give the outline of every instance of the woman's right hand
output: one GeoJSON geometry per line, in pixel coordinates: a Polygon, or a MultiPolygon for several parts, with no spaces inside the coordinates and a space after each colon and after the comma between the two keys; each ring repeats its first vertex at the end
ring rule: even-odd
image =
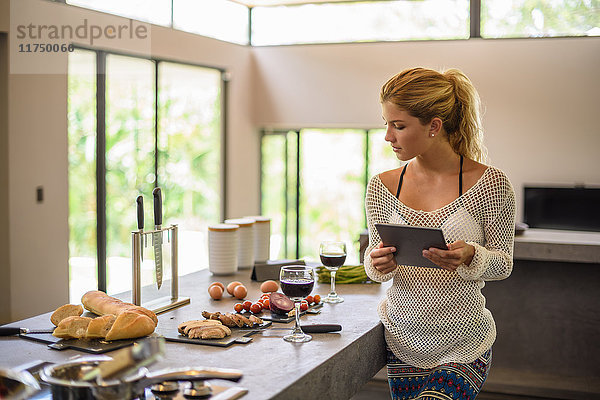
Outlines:
{"type": "Polygon", "coordinates": [[[391,272],[397,268],[397,265],[393,254],[396,250],[395,247],[383,247],[383,243],[381,241],[378,246],[371,251],[370,256],[372,260],[372,264],[375,269],[380,272],[384,274],[391,272]]]}

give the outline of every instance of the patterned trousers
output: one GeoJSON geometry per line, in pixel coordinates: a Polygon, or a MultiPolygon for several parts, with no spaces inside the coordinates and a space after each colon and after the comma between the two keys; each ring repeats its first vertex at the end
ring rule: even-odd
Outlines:
{"type": "Polygon", "coordinates": [[[487,377],[492,359],[492,352],[491,348],[470,364],[448,363],[429,369],[423,369],[406,364],[395,356],[388,347],[387,352],[388,381],[390,388],[390,393],[393,400],[407,399],[430,400],[464,400],[475,399],[487,377]]]}

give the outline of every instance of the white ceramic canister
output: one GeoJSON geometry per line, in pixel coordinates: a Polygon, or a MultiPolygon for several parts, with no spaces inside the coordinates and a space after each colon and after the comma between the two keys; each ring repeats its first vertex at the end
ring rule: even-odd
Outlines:
{"type": "Polygon", "coordinates": [[[236,273],[238,269],[238,256],[239,226],[232,224],[216,224],[208,227],[209,267],[209,271],[215,275],[228,275],[236,273]]]}
{"type": "Polygon", "coordinates": [[[255,249],[254,245],[255,235],[255,223],[254,219],[246,218],[238,218],[234,219],[230,219],[224,220],[225,224],[233,224],[239,226],[238,245],[238,269],[245,269],[254,267],[255,257],[255,249]]]}
{"type": "Polygon", "coordinates": [[[260,262],[264,262],[270,259],[270,233],[271,218],[263,216],[247,216],[243,218],[252,219],[255,221],[254,229],[255,227],[255,238],[254,242],[255,246],[255,261],[260,262]]]}

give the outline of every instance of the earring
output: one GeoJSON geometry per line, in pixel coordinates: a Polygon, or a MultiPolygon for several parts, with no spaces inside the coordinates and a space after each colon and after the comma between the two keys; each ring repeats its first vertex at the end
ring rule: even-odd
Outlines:
{"type": "Polygon", "coordinates": [[[432,137],[436,136],[432,133],[429,135],[432,137]]]}

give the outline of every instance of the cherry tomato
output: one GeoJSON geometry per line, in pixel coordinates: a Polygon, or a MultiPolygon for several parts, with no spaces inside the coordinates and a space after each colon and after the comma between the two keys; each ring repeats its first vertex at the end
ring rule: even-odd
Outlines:
{"type": "Polygon", "coordinates": [[[237,313],[241,313],[244,309],[244,307],[242,303],[236,303],[234,306],[234,311],[239,312],[237,313]]]}
{"type": "Polygon", "coordinates": [[[314,299],[313,296],[310,295],[306,297],[306,300],[309,305],[312,303],[313,303],[314,299]]]}
{"type": "Polygon", "coordinates": [[[300,309],[301,311],[305,311],[309,309],[308,303],[304,302],[303,301],[300,305],[300,309]]]}
{"type": "Polygon", "coordinates": [[[244,310],[249,311],[250,311],[252,303],[251,301],[245,301],[243,304],[243,306],[244,310]]]}
{"type": "Polygon", "coordinates": [[[313,297],[313,299],[315,304],[319,304],[321,299],[321,296],[317,294],[313,297]]]}
{"type": "Polygon", "coordinates": [[[263,299],[259,300],[258,299],[257,304],[259,304],[263,310],[265,308],[264,301],[263,299]]]}
{"type": "Polygon", "coordinates": [[[265,309],[269,309],[270,305],[270,300],[267,298],[263,300],[263,308],[265,309]]]}
{"type": "Polygon", "coordinates": [[[255,303],[250,306],[250,310],[253,314],[257,314],[261,312],[262,311],[262,307],[259,304],[255,303]]]}

